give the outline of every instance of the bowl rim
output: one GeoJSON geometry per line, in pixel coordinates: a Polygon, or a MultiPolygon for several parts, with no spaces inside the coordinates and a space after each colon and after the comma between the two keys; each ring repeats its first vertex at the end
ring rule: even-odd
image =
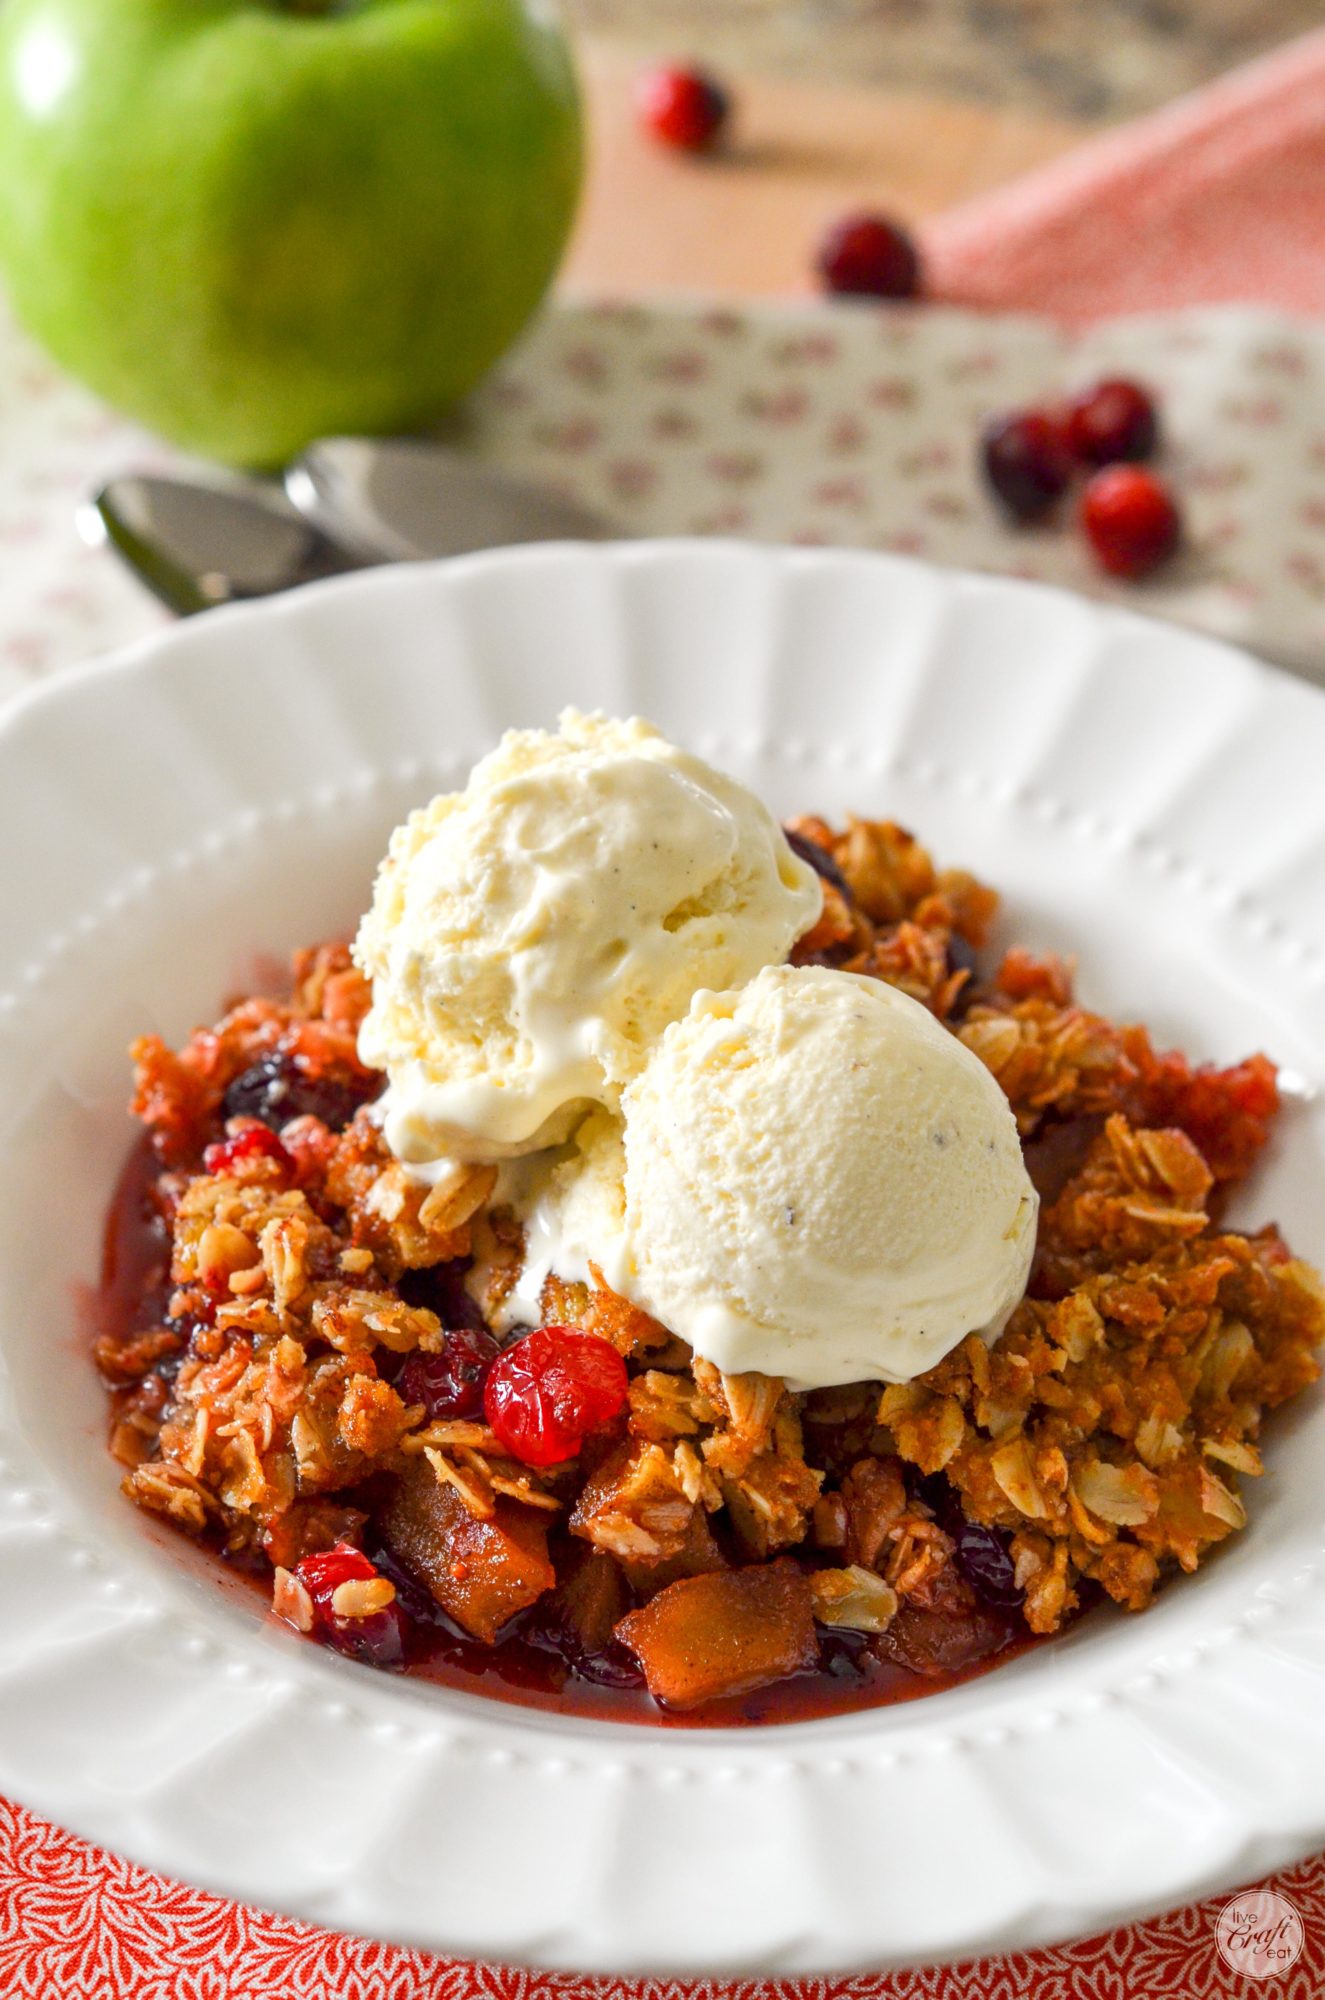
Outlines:
{"type": "MultiPolygon", "coordinates": [[[[1051,1700],[1012,1663],[980,1682],[898,1708],[750,1730],[666,1731],[602,1725],[412,1685],[367,1688],[361,1671],[272,1633],[254,1651],[213,1607],[188,1613],[180,1590],[145,1607],[141,1578],[107,1557],[14,1435],[0,1328],[0,1529],[0,1576],[17,1545],[58,1540],[86,1585],[81,1613],[94,1622],[108,1598],[138,1610],[185,1686],[200,1672],[248,1685],[305,1688],[333,1729],[351,1725],[416,1741],[441,1784],[458,1776],[502,1794],[593,1781],[599,1826],[617,1824],[622,1797],[649,1797],[674,1835],[680,1818],[664,1801],[745,1790],[766,1806],[770,1825],[801,1844],[811,1826],[822,1834],[859,1780],[950,1766],[945,1796],[973,1803],[996,1782],[989,1771],[1032,1767],[1049,1737],[1097,1760],[1105,1737],[1125,1760],[1179,1740],[1226,1822],[1179,1880],[1180,1896],[1191,1897],[1293,1858],[1325,1833],[1325,1811],[1292,1821],[1269,1785],[1246,1797],[1246,1758],[1216,1781],[1200,1731],[1179,1732],[1169,1698],[1192,1682],[1268,1672],[1266,1634],[1323,1633],[1325,1565],[1317,1562],[1292,1593],[1257,1597],[1241,1619],[1180,1645],[1091,1644],[1085,1671],[1069,1638],[1062,1647],[1051,1700]]],[[[0,763],[94,691],[205,675],[233,643],[269,632],[275,647],[316,608],[335,602],[351,618],[392,604],[424,606],[477,580],[486,591],[523,588],[563,560],[685,578],[698,562],[718,574],[751,564],[772,583],[840,568],[888,585],[904,575],[1002,606],[1049,605],[1116,644],[1185,645],[1261,701],[1272,700],[1325,736],[1325,697],[1220,642],[1038,584],[938,570],[913,558],[680,539],[646,544],[546,545],[335,578],[270,602],[232,606],[155,634],[20,696],[0,717],[0,763]]],[[[671,1939],[663,1925],[633,1939],[629,1915],[604,1916],[599,1880],[557,1927],[498,1935],[462,1923],[442,1932],[426,1911],[413,1931],[344,1884],[255,1893],[255,1881],[205,1845],[177,1863],[144,1802],[82,1795],[74,1771],[16,1780],[0,1720],[0,1780],[34,1809],[167,1873],[182,1872],[223,1893],[343,1927],[435,1949],[608,1972],[841,1971],[915,1960],[911,1947],[864,1923],[845,1941],[822,1927],[791,1936],[766,1960],[745,1930],[710,1910],[691,1936],[671,1939]]],[[[996,1919],[956,1920],[936,1955],[949,1958],[1101,1928],[1157,1908],[1156,1896],[1140,1881],[1090,1897],[1078,1877],[1066,1897],[1024,1827],[1018,1830],[1019,1883],[996,1919]]],[[[0,994],[0,1077],[12,1018],[27,1013],[49,969],[49,953],[13,967],[12,991],[0,994]]],[[[1176,1900],[1172,1882],[1158,1892],[1159,1905],[1176,1900]]]]}

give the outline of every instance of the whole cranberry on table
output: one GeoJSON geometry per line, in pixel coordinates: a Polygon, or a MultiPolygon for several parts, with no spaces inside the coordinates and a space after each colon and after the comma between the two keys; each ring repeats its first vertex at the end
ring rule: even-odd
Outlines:
{"type": "Polygon", "coordinates": [[[829,230],[817,251],[817,269],[826,289],[835,295],[900,300],[915,298],[921,287],[921,262],[914,240],[902,226],[884,215],[862,212],[844,217],[829,230]]]}
{"type": "Polygon", "coordinates": [[[505,1450],[531,1467],[549,1467],[575,1456],[586,1438],[618,1417],[627,1403],[628,1381],[624,1361],[607,1340],[573,1327],[553,1325],[534,1330],[505,1348],[487,1372],[482,1403],[488,1424],[505,1450]]]}
{"type": "Polygon", "coordinates": [[[1166,484],[1149,469],[1129,464],[1115,464],[1098,471],[1089,481],[1082,496],[1081,523],[1098,562],[1112,575],[1133,580],[1146,576],[1173,553],[1181,536],[1181,520],[1177,506],[1166,484]]]}
{"type": "Polygon", "coordinates": [[[695,67],[671,66],[648,69],[637,78],[634,98],[639,119],[646,130],[660,142],[683,151],[698,152],[709,150],[719,141],[729,121],[732,106],[728,92],[708,73],[695,67]]]}
{"type": "Polygon", "coordinates": [[[986,483],[1005,512],[1018,523],[1035,523],[1049,515],[1082,470],[1093,468],[1080,502],[1079,524],[1098,563],[1112,576],[1136,581],[1171,557],[1181,538],[1181,516],[1165,481],[1137,462],[1153,454],[1159,443],[1159,420],[1153,397],[1135,381],[1115,376],[1098,381],[1064,405],[1050,402],[996,415],[985,424],[980,441],[980,462],[986,483]]]}
{"type": "Polygon", "coordinates": [[[1121,461],[1134,462],[1153,457],[1159,442],[1159,422],[1153,398],[1140,384],[1125,378],[1104,378],[1076,396],[1067,411],[1066,434],[1072,454],[1084,465],[1097,467],[1121,461]]]}
{"type": "Polygon", "coordinates": [[[983,470],[994,495],[1009,514],[1023,523],[1040,520],[1051,511],[1068,488],[1075,468],[1062,422],[1050,411],[1029,408],[992,419],[984,429],[981,446],[983,470]]]}

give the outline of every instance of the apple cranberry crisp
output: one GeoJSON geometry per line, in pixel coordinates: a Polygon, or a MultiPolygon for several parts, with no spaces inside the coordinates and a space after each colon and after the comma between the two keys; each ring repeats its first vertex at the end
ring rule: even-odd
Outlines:
{"type": "Polygon", "coordinates": [[[289,998],[246,998],[175,1053],[153,1036],[137,1043],[135,1112],[146,1128],[112,1219],[97,1362],[113,1394],[112,1444],[130,1499],[267,1581],[276,1615],[330,1647],[385,1668],[416,1667],[517,1698],[708,1720],[775,1719],[925,1692],[1061,1626],[1096,1599],[1141,1611],[1167,1576],[1191,1569],[1246,1521],[1240,1478],[1259,1474],[1262,1417],[1315,1379],[1325,1317],[1321,1282],[1269,1226],[1247,1236],[1221,1225],[1226,1194],[1253,1166],[1279,1106],[1274,1068],[1259,1054],[1227,1070],[1200,1068],[1078,1005],[1067,966],[1014,949],[993,964],[986,953],[996,896],[966,873],[939,871],[913,837],[889,822],[803,820],[788,831],[824,882],[824,910],[793,960],[872,975],[918,999],[987,1066],[1012,1104],[1043,1210],[1029,1292],[995,1345],[973,1334],[917,1380],[800,1392],[764,1374],[726,1376],[604,1283],[546,1282],[540,1324],[497,1340],[465,1279],[482,1266],[487,1310],[520,1273],[521,1229],[494,1200],[495,1168],[466,1165],[425,1186],[391,1155],[369,1107],[383,1080],[356,1052],[370,991],[341,945],[297,953],[289,998]]]}

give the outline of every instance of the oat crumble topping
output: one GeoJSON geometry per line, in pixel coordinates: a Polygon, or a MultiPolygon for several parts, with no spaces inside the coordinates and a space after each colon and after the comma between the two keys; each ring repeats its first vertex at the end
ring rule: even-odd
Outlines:
{"type": "Polygon", "coordinates": [[[367,1110],[382,1079],[359,1062],[355,1041],[370,991],[340,944],[297,953],[289,999],[245,998],[175,1052],[153,1036],[137,1042],[135,1109],[154,1151],[141,1187],[163,1262],[95,1347],[112,1399],[111,1445],[133,1502],[269,1579],[275,1612],[294,1628],[383,1666],[407,1664],[420,1611],[499,1653],[513,1635],[556,1652],[563,1683],[644,1684],[655,1699],[685,1712],[788,1679],[886,1666],[926,1680],[970,1669],[1024,1636],[1052,1634],[1099,1597],[1135,1612],[1244,1525],[1265,1415],[1315,1381],[1325,1321],[1323,1285],[1270,1225],[1247,1235],[1223,1227],[1225,1197],[1253,1166],[1279,1107],[1273,1066],[1259,1054],[1227,1070],[1200,1069],[1079,1004],[1068,965],[1015,949],[989,960],[996,895],[963,871],[940,871],[913,837],[888,821],[803,819],[790,830],[824,876],[824,911],[792,958],[885,979],[927,1006],[990,1070],[1011,1103],[1044,1207],[1030,1292],[993,1348],[974,1334],[916,1381],[795,1393],[768,1375],[725,1376],[605,1284],[547,1281],[541,1319],[605,1341],[626,1369],[622,1413],[565,1463],[528,1464],[503,1447],[472,1388],[498,1351],[461,1279],[478,1255],[494,1307],[519,1273],[520,1229],[493,1201],[495,1169],[472,1165],[424,1188],[391,1155],[367,1110]]]}

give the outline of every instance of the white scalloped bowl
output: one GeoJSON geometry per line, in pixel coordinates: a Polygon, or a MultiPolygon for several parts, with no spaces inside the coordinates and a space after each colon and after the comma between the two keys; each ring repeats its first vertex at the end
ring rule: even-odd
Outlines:
{"type": "MultiPolygon", "coordinates": [[[[505,725],[550,723],[564,702],[642,713],[759,788],[777,810],[890,811],[1006,891],[1008,935],[1079,955],[1085,995],[1213,1058],[1261,1047],[1313,1080],[1325,1043],[1325,698],[1208,641],[1048,591],[871,556],[658,544],[526,551],[364,576],[190,624],[37,694],[0,726],[0,1122],[0,1791],[157,1870],[314,1921],[457,1954],[594,1971],[752,1974],[873,1968],[1060,1939],[1182,1901],[1300,1856],[1325,1840],[1321,1482],[1325,1405],[1313,1396],[1275,1426],[1245,1535],[1140,1619],[1094,1614],[1063,1640],[956,1690],[901,1707],[764,1731],[687,1733],[560,1718],[377,1675],[322,1654],[263,1620],[260,1603],[121,1501],[70,1285],[95,1276],[104,1206],[127,1141],[125,1042],[148,1026],[176,1036],[213,1011],[255,960],[352,924],[387,832],[408,806],[457,781],[505,725]]],[[[1249,1196],[1249,1214],[1278,1217],[1303,1252],[1325,1261],[1325,1123],[1311,1101],[1294,1105],[1249,1196]]]]}

